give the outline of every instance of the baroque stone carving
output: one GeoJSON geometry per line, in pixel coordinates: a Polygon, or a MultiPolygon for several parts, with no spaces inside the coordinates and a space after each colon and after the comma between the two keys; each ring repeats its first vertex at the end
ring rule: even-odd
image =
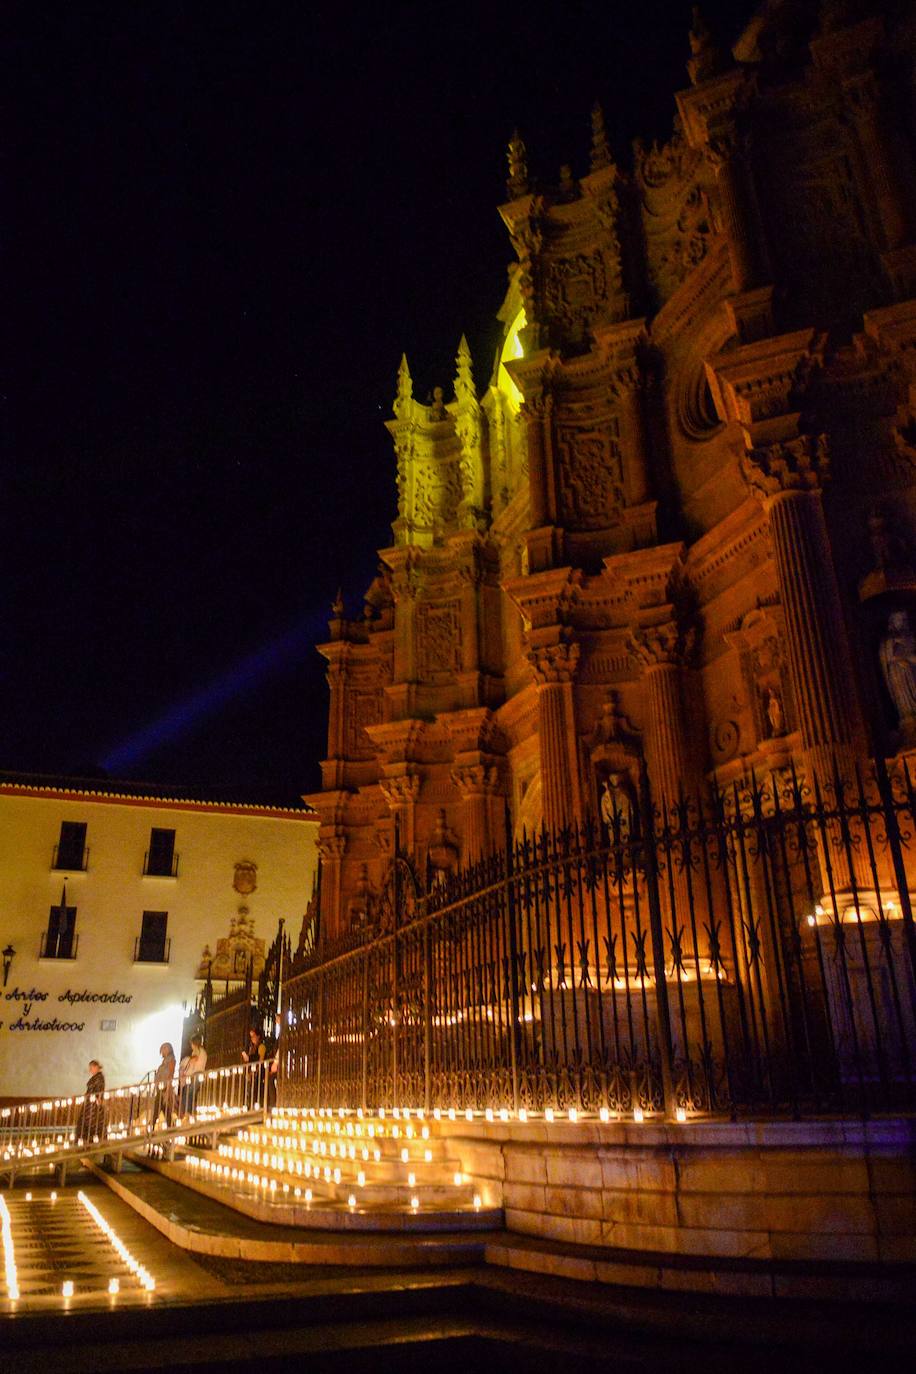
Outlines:
{"type": "Polygon", "coordinates": [[[623,468],[619,440],[619,421],[614,416],[599,428],[589,429],[562,425],[557,427],[556,442],[560,460],[560,516],[564,524],[574,529],[601,529],[615,522],[625,501],[623,489],[623,468]]]}
{"type": "Polygon", "coordinates": [[[417,657],[418,673],[421,680],[428,681],[444,674],[460,671],[462,666],[461,653],[462,642],[460,604],[457,600],[441,603],[420,602],[417,609],[417,657]]]}

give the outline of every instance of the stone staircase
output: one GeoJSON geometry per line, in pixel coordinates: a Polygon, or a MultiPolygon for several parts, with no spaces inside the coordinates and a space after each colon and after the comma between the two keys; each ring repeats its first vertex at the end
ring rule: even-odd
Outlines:
{"type": "Polygon", "coordinates": [[[419,1112],[365,1114],[361,1112],[323,1110],[315,1112],[282,1109],[271,1114],[262,1125],[250,1124],[209,1142],[182,1141],[168,1170],[169,1177],[249,1215],[287,1225],[350,1231],[483,1232],[503,1227],[503,1210],[487,1197],[487,1190],[467,1174],[438,1130],[438,1123],[419,1112]]]}

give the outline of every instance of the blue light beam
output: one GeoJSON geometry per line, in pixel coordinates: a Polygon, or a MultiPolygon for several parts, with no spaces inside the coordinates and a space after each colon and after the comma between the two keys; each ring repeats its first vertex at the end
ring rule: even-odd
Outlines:
{"type": "Polygon", "coordinates": [[[116,775],[145,759],[159,748],[178,739],[228,703],[241,696],[300,654],[304,645],[312,645],[326,633],[326,617],[313,613],[276,639],[251,653],[224,673],[118,745],[101,761],[105,770],[116,775]]]}

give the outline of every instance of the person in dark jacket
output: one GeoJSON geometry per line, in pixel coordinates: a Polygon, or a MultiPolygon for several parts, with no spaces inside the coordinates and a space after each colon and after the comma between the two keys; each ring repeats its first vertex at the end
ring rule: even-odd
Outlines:
{"type": "Polygon", "coordinates": [[[104,1102],[105,1080],[101,1064],[95,1060],[90,1060],[88,1067],[89,1077],[77,1120],[76,1139],[87,1144],[106,1137],[106,1111],[104,1102]]]}

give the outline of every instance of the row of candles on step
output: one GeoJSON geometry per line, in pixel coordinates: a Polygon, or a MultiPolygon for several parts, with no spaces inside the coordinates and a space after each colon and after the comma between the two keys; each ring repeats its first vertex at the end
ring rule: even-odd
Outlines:
{"type": "MultiPolygon", "coordinates": [[[[286,1182],[279,1185],[277,1179],[221,1164],[196,1156],[187,1156],[185,1163],[212,1176],[219,1181],[249,1184],[257,1191],[269,1192],[273,1199],[279,1191],[288,1196],[291,1192],[295,1200],[303,1200],[309,1206],[313,1200],[313,1189],[293,1186],[286,1182]]],[[[341,1183],[341,1172],[338,1167],[332,1171],[326,1167],[324,1177],[326,1183],[341,1183]]],[[[419,1210],[420,1200],[416,1194],[409,1199],[411,1211],[419,1210]]],[[[357,1206],[357,1195],[351,1192],[346,1203],[351,1210],[357,1206]]],[[[356,1177],[359,1188],[366,1187],[366,1175],[361,1170],[356,1177]]],[[[461,1174],[455,1173],[453,1181],[456,1187],[462,1186],[465,1177],[461,1174]]],[[[479,1210],[482,1204],[481,1195],[475,1194],[473,1200],[474,1210],[479,1210]]],[[[416,1186],[416,1177],[412,1173],[408,1175],[408,1187],[416,1186]]],[[[320,1172],[316,1169],[315,1176],[316,1182],[320,1172]]]]}
{"type": "MultiPolygon", "coordinates": [[[[469,1123],[480,1117],[488,1123],[516,1120],[523,1124],[535,1119],[538,1114],[521,1107],[514,1113],[507,1108],[496,1109],[488,1108],[481,1113],[469,1108],[460,1114],[455,1108],[443,1109],[435,1108],[430,1115],[434,1121],[446,1120],[453,1122],[462,1117],[469,1123]]],[[[271,1113],[271,1121],[281,1118],[299,1119],[318,1117],[318,1131],[322,1130],[321,1118],[344,1118],[354,1114],[350,1108],[324,1109],[282,1107],[271,1113]]],[[[588,1121],[588,1115],[571,1106],[566,1113],[549,1107],[544,1110],[543,1117],[547,1123],[566,1121],[573,1123],[588,1121]]],[[[394,1119],[409,1119],[412,1115],[422,1122],[427,1115],[422,1108],[405,1108],[387,1109],[394,1119]]],[[[603,1123],[622,1120],[622,1114],[601,1106],[597,1118],[603,1123]]],[[[360,1108],[354,1113],[359,1121],[373,1114],[380,1120],[386,1119],[386,1108],[379,1108],[376,1114],[367,1113],[360,1108]]],[[[647,1118],[643,1107],[635,1106],[632,1112],[632,1121],[641,1123],[647,1118]]],[[[678,1106],[674,1117],[679,1124],[687,1121],[687,1108],[678,1106]]],[[[370,1136],[374,1130],[370,1124],[368,1129],[370,1136]]]]}

